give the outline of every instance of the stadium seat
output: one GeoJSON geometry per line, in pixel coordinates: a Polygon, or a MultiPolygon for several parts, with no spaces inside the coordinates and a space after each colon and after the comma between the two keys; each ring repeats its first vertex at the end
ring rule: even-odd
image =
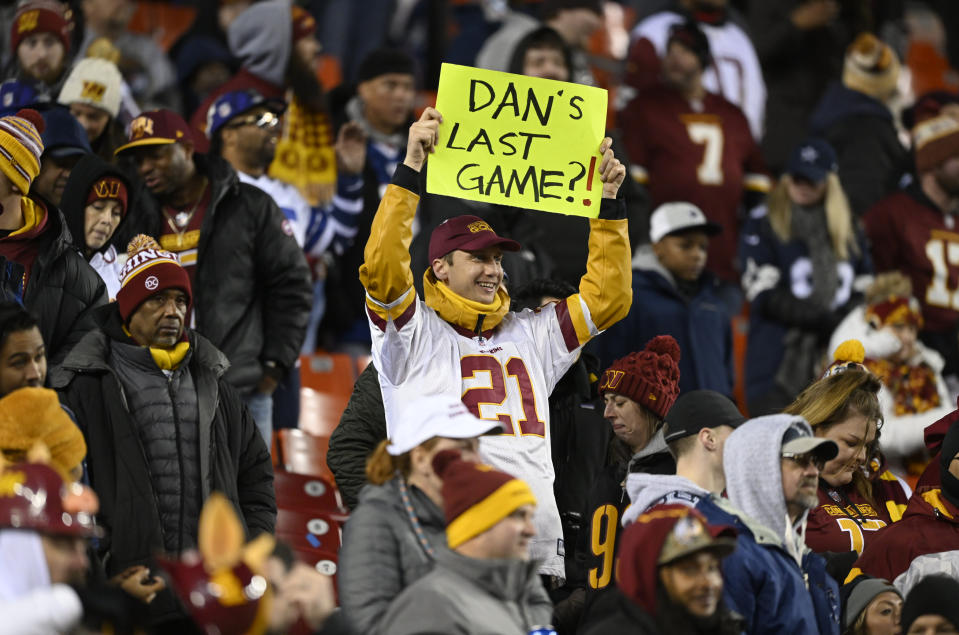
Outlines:
{"type": "Polygon", "coordinates": [[[306,511],[318,511],[345,515],[347,512],[343,505],[340,495],[334,484],[321,476],[292,473],[284,470],[277,470],[274,474],[274,485],[277,506],[282,509],[306,511]]]}
{"type": "Polygon", "coordinates": [[[341,522],[338,517],[328,513],[319,511],[301,511],[280,508],[277,512],[275,535],[285,541],[296,549],[321,551],[329,553],[337,553],[341,544],[341,522]]]}
{"type": "Polygon", "coordinates": [[[317,436],[329,436],[335,428],[349,400],[357,374],[354,360],[350,355],[341,353],[319,353],[301,356],[301,398],[299,428],[317,436]]]}
{"type": "Polygon", "coordinates": [[[282,467],[288,472],[324,477],[330,482],[334,482],[333,475],[326,463],[326,457],[329,446],[329,437],[322,437],[313,435],[298,429],[281,429],[279,433],[282,467]]]}

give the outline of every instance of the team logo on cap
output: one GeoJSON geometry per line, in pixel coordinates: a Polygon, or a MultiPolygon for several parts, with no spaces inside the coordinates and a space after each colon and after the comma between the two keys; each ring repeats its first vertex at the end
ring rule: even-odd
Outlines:
{"type": "Polygon", "coordinates": [[[819,155],[817,151],[814,147],[810,146],[804,146],[800,151],[800,155],[803,162],[809,163],[813,163],[817,160],[819,155]]]}
{"type": "Polygon", "coordinates": [[[493,231],[489,224],[484,221],[476,221],[469,224],[466,228],[472,233],[477,233],[483,231],[493,231]]]}
{"type": "Polygon", "coordinates": [[[81,98],[87,99],[98,102],[101,102],[104,94],[106,90],[106,86],[102,83],[84,80],[81,92],[81,98]]]}
{"type": "Polygon", "coordinates": [[[153,135],[154,131],[154,121],[146,116],[140,116],[133,120],[130,125],[131,127],[131,139],[137,139],[153,135]]]}
{"type": "Polygon", "coordinates": [[[37,28],[40,13],[38,9],[33,11],[28,11],[21,16],[17,23],[18,33],[23,33],[31,31],[37,28]]]}
{"type": "Polygon", "coordinates": [[[119,194],[120,183],[116,181],[100,181],[94,186],[94,190],[96,197],[101,199],[108,198],[118,198],[119,194]]]}
{"type": "Polygon", "coordinates": [[[158,287],[159,283],[157,276],[149,276],[144,283],[145,288],[149,290],[154,290],[158,287]]]}
{"type": "Polygon", "coordinates": [[[599,389],[600,391],[607,390],[615,390],[620,383],[625,373],[624,371],[616,370],[607,370],[604,374],[602,383],[599,389]]]}

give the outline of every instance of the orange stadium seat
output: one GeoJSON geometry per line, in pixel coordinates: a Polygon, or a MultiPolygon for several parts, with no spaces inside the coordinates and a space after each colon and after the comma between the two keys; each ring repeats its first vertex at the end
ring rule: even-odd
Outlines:
{"type": "Polygon", "coordinates": [[[136,3],[136,10],[127,27],[130,32],[145,34],[152,36],[166,53],[172,46],[193,24],[197,12],[196,8],[185,6],[176,6],[166,2],[141,2],[136,3]]]}
{"type": "Polygon", "coordinates": [[[284,470],[277,470],[274,474],[274,486],[277,506],[282,509],[299,510],[303,511],[312,510],[344,515],[347,513],[339,493],[334,484],[321,476],[292,473],[284,470]]]}
{"type": "Polygon", "coordinates": [[[275,534],[296,549],[321,551],[329,553],[337,553],[341,545],[341,527],[340,520],[330,514],[317,511],[299,511],[280,508],[277,512],[275,534]]]}
{"type": "Polygon", "coordinates": [[[335,428],[349,400],[356,377],[355,363],[351,355],[340,353],[319,353],[301,356],[301,399],[299,428],[317,436],[329,436],[335,428]]]}
{"type": "Polygon", "coordinates": [[[326,457],[329,446],[329,437],[312,435],[299,429],[283,429],[279,432],[281,464],[284,470],[295,473],[324,477],[330,482],[334,482],[333,474],[326,465],[326,457]]]}

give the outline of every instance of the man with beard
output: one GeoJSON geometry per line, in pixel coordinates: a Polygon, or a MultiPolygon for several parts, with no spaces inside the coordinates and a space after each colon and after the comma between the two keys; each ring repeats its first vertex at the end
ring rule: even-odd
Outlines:
{"type": "Polygon", "coordinates": [[[899,269],[911,279],[914,295],[920,302],[924,324],[919,336],[923,343],[939,352],[945,360],[944,376],[959,374],[959,349],[956,338],[959,318],[959,261],[955,256],[959,248],[959,233],[956,228],[955,214],[959,211],[959,122],[945,114],[918,123],[912,132],[917,179],[905,189],[896,192],[881,200],[865,214],[863,219],[872,250],[873,262],[877,273],[899,269]]]}
{"type": "Polygon", "coordinates": [[[810,509],[818,505],[817,487],[819,474],[826,461],[835,457],[838,447],[833,441],[813,436],[811,427],[803,418],[790,415],[772,415],[751,419],[732,432],[726,441],[723,452],[723,465],[728,499],[712,494],[700,500],[696,507],[712,525],[732,525],[738,532],[736,551],[723,562],[724,599],[728,607],[745,618],[745,633],[775,635],[816,633],[838,635],[840,603],[836,582],[827,574],[823,558],[811,552],[804,544],[806,518],[810,509]]]}
{"type": "Polygon", "coordinates": [[[136,207],[124,223],[125,229],[156,236],[162,248],[175,253],[189,276],[195,299],[188,323],[209,339],[231,362],[224,378],[242,393],[268,448],[272,437],[272,393],[298,359],[311,306],[312,294],[308,267],[290,226],[270,196],[259,189],[240,182],[233,168],[219,156],[196,154],[191,131],[180,116],[169,110],[149,111],[131,121],[129,142],[117,150],[119,156],[131,158],[146,187],[136,207]]]}
{"type": "Polygon", "coordinates": [[[35,0],[22,4],[15,16],[11,31],[11,46],[15,64],[17,79],[28,83],[37,93],[35,98],[39,101],[47,101],[55,98],[66,75],[65,71],[69,66],[70,34],[73,24],[66,9],[61,3],[54,0],[35,0]]]}

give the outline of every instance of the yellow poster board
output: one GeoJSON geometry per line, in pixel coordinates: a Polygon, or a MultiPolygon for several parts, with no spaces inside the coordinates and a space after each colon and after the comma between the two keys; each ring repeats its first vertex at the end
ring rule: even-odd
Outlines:
{"type": "Polygon", "coordinates": [[[563,214],[591,217],[598,216],[602,189],[599,177],[599,146],[605,134],[607,91],[596,87],[443,63],[441,70],[436,108],[443,117],[436,151],[428,158],[427,191],[431,193],[563,214]]]}

